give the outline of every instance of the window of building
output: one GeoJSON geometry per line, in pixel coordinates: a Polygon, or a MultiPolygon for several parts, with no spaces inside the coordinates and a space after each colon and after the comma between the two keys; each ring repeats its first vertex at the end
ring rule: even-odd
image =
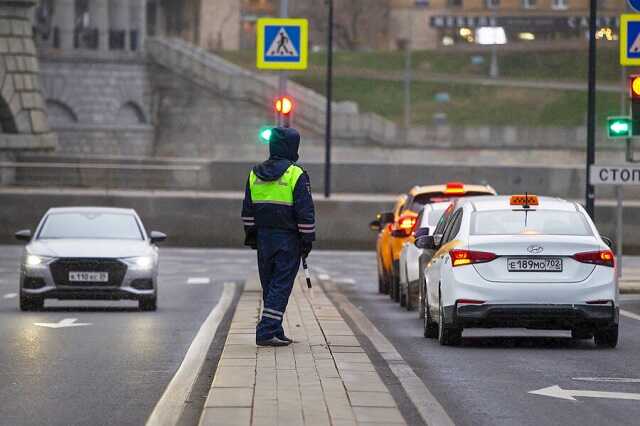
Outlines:
{"type": "Polygon", "coordinates": [[[489,9],[496,9],[500,7],[500,0],[486,0],[486,7],[489,9]]]}
{"type": "Polygon", "coordinates": [[[537,0],[522,0],[523,8],[526,9],[533,9],[537,7],[537,0]]]}
{"type": "Polygon", "coordinates": [[[568,0],[552,0],[552,9],[559,10],[564,10],[568,9],[568,0]]]}
{"type": "Polygon", "coordinates": [[[463,6],[463,0],[448,0],[448,6],[451,7],[455,7],[459,8],[463,6]]]}

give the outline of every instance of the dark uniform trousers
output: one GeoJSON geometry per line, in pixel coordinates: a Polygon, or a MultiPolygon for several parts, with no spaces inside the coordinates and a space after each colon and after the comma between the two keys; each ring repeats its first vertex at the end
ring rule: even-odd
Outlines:
{"type": "Polygon", "coordinates": [[[264,308],[262,316],[256,330],[256,340],[270,339],[274,336],[284,336],[284,330],[282,326],[283,317],[300,266],[301,256],[301,245],[299,232],[274,228],[258,228],[257,233],[257,244],[259,273],[263,291],[264,308]]]}

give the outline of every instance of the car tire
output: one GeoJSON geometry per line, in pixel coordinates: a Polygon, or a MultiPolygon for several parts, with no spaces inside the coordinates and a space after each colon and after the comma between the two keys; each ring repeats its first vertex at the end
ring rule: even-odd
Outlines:
{"type": "Polygon", "coordinates": [[[381,295],[382,294],[386,293],[385,284],[385,282],[383,276],[378,269],[378,291],[381,295]]]}
{"type": "Polygon", "coordinates": [[[442,306],[442,302],[440,300],[439,305],[438,335],[439,343],[444,346],[456,346],[460,344],[462,339],[462,329],[447,323],[445,314],[444,310],[442,306]]]}
{"type": "Polygon", "coordinates": [[[604,329],[595,331],[594,334],[594,339],[596,346],[604,348],[614,348],[618,345],[619,329],[618,324],[614,324],[604,329]]]}
{"type": "Polygon", "coordinates": [[[139,309],[142,311],[156,311],[157,309],[157,299],[158,298],[155,297],[151,298],[139,299],[139,309]]]}
{"type": "Polygon", "coordinates": [[[419,283],[421,290],[420,294],[419,295],[419,303],[420,305],[418,311],[418,315],[420,319],[424,319],[425,318],[426,306],[425,299],[426,301],[426,290],[424,282],[424,280],[420,280],[419,283]]]}
{"type": "Polygon", "coordinates": [[[404,287],[400,286],[399,285],[400,298],[399,296],[400,306],[402,307],[406,307],[407,303],[407,295],[405,291],[404,292],[404,287]]]}
{"type": "Polygon", "coordinates": [[[19,305],[21,311],[36,311],[44,309],[44,299],[41,297],[32,297],[21,295],[20,294],[19,305]]]}
{"type": "Polygon", "coordinates": [[[412,311],[415,307],[412,296],[413,293],[412,288],[413,287],[411,282],[407,282],[407,293],[405,303],[406,308],[408,311],[412,311]]]}
{"type": "Polygon", "coordinates": [[[399,277],[399,266],[398,262],[393,262],[393,268],[391,280],[391,288],[390,295],[392,299],[396,302],[400,302],[400,298],[399,277]]]}
{"type": "Polygon", "coordinates": [[[585,340],[593,338],[594,336],[592,331],[587,329],[581,328],[574,328],[572,329],[571,330],[571,335],[572,339],[577,340],[585,340]]]}
{"type": "Polygon", "coordinates": [[[428,303],[424,303],[425,308],[422,314],[424,327],[424,338],[437,338],[439,332],[438,325],[433,319],[431,315],[428,303]]]}

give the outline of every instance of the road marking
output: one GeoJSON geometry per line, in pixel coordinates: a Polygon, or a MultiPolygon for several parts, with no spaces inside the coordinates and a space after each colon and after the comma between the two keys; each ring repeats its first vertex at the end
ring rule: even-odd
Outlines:
{"type": "Polygon", "coordinates": [[[624,310],[620,310],[620,315],[633,319],[638,320],[640,321],[640,315],[624,310]]]}
{"type": "Polygon", "coordinates": [[[42,327],[55,329],[64,328],[79,327],[92,325],[92,323],[77,323],[77,318],[67,318],[63,319],[56,323],[34,323],[34,325],[42,327]]]}
{"type": "Polygon", "coordinates": [[[210,278],[202,277],[191,277],[187,279],[187,284],[192,285],[201,285],[210,284],[211,282],[210,278]]]}
{"type": "Polygon", "coordinates": [[[611,392],[601,391],[577,390],[563,389],[557,385],[529,392],[531,394],[539,395],[561,399],[576,401],[575,397],[600,398],[614,399],[631,400],[640,400],[640,394],[636,393],[611,392]]]}
{"type": "Polygon", "coordinates": [[[346,313],[360,330],[371,342],[377,351],[385,361],[389,368],[399,381],[425,423],[431,426],[453,426],[454,422],[446,412],[444,408],[398,352],[393,345],[375,326],[360,309],[356,308],[342,292],[338,291],[334,284],[332,290],[328,284],[326,289],[340,309],[346,313]]]}
{"type": "Polygon", "coordinates": [[[571,380],[580,381],[602,382],[621,383],[640,383],[640,379],[634,378],[626,378],[604,377],[576,377],[571,380]]]}
{"type": "Polygon", "coordinates": [[[185,406],[185,402],[197,378],[218,328],[227,311],[231,305],[236,286],[230,283],[225,283],[223,292],[218,302],[200,328],[196,336],[192,342],[180,366],[158,402],[146,423],[147,426],[171,426],[177,424],[185,406]]]}
{"type": "Polygon", "coordinates": [[[333,281],[338,284],[355,284],[356,282],[354,279],[350,278],[337,278],[333,280],[333,281]]]}
{"type": "Polygon", "coordinates": [[[8,293],[3,296],[4,299],[12,299],[17,297],[18,296],[17,293],[8,293]]]}
{"type": "Polygon", "coordinates": [[[330,276],[326,274],[318,274],[318,279],[325,281],[330,280],[330,276]]]}

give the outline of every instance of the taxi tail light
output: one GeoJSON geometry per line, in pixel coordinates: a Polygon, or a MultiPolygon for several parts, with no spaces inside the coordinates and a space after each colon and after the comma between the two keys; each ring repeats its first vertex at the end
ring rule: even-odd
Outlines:
{"type": "Polygon", "coordinates": [[[463,183],[459,182],[450,182],[446,184],[445,194],[464,194],[465,192],[465,188],[463,183]]]}
{"type": "Polygon", "coordinates": [[[396,230],[400,231],[402,233],[407,236],[411,235],[415,227],[417,221],[417,217],[413,215],[404,215],[399,217],[395,225],[396,230]]]}
{"type": "Polygon", "coordinates": [[[615,258],[614,253],[610,250],[601,250],[599,251],[595,251],[578,253],[573,255],[573,259],[579,262],[610,267],[615,267],[615,258]]]}
{"type": "Polygon", "coordinates": [[[497,255],[493,253],[489,252],[476,251],[466,250],[452,250],[449,252],[452,262],[452,266],[454,267],[472,264],[485,263],[490,262],[496,259],[497,255]]]}

